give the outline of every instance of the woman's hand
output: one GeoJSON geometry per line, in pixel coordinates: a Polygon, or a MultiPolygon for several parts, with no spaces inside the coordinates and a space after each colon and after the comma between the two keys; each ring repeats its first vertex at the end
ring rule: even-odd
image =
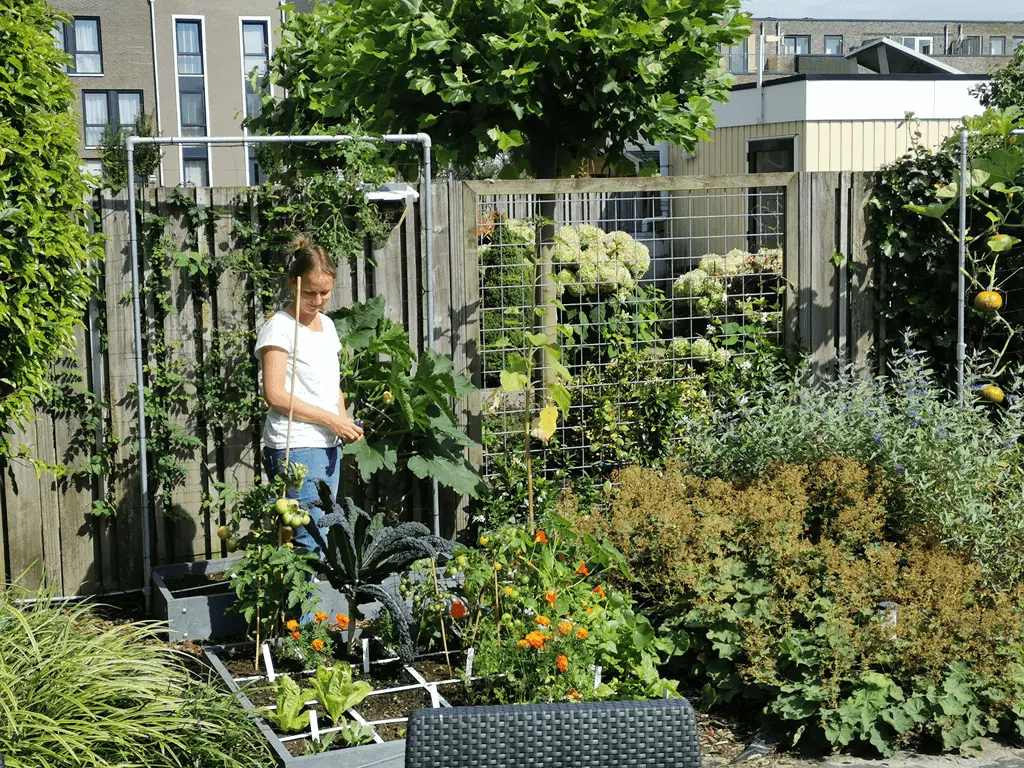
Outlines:
{"type": "Polygon", "coordinates": [[[345,414],[338,416],[331,422],[330,427],[334,432],[346,442],[354,442],[363,439],[364,430],[345,414]]]}

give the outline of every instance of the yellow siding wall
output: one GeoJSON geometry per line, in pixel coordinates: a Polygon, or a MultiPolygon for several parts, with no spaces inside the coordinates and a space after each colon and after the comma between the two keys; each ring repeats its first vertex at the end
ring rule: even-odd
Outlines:
{"type": "Polygon", "coordinates": [[[816,171],[874,171],[904,155],[912,146],[914,133],[920,131],[922,144],[934,149],[946,138],[956,133],[961,124],[961,120],[922,120],[913,122],[901,121],[822,122],[806,124],[802,154],[804,164],[801,170],[816,171]]]}
{"type": "Polygon", "coordinates": [[[743,174],[747,172],[746,143],[748,139],[797,136],[799,160],[797,171],[872,171],[899,158],[911,148],[913,132],[920,131],[922,144],[934,148],[945,138],[954,134],[960,127],[960,120],[924,120],[911,122],[893,121],[824,122],[790,122],[722,128],[714,130],[711,141],[698,144],[695,158],[687,158],[678,146],[670,149],[670,166],[672,175],[707,175],[714,176],[743,174]]]}

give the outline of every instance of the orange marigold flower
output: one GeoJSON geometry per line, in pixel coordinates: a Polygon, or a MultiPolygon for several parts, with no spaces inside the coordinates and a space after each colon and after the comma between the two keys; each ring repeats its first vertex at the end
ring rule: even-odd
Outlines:
{"type": "Polygon", "coordinates": [[[299,626],[298,621],[294,620],[287,621],[286,626],[287,630],[293,632],[297,630],[299,626]]]}
{"type": "Polygon", "coordinates": [[[572,625],[571,621],[566,620],[559,623],[557,627],[558,631],[563,635],[567,635],[572,629],[572,625]]]}
{"type": "Polygon", "coordinates": [[[575,689],[570,689],[567,693],[568,698],[573,701],[577,701],[581,699],[582,695],[575,689]]]}
{"type": "Polygon", "coordinates": [[[547,617],[543,616],[536,616],[536,623],[543,627],[549,627],[551,623],[547,617]]]}
{"type": "Polygon", "coordinates": [[[548,543],[548,539],[544,531],[538,528],[535,535],[534,544],[541,544],[548,543]]]}
{"type": "Polygon", "coordinates": [[[312,648],[316,651],[322,651],[324,647],[323,641],[319,639],[314,639],[311,644],[312,648]]]}
{"type": "Polygon", "coordinates": [[[576,634],[578,638],[582,640],[588,637],[589,633],[587,629],[581,627],[576,630],[576,634]]]}
{"type": "Polygon", "coordinates": [[[457,620],[462,618],[467,615],[468,611],[464,603],[460,601],[456,600],[452,605],[450,612],[453,618],[457,620]]]}
{"type": "Polygon", "coordinates": [[[314,616],[316,623],[321,623],[328,620],[328,615],[324,612],[317,612],[314,616]]]}
{"type": "Polygon", "coordinates": [[[527,639],[523,639],[521,640],[520,640],[516,643],[517,647],[523,648],[527,648],[530,647],[530,643],[527,639]]]}
{"type": "Polygon", "coordinates": [[[564,654],[559,654],[556,659],[556,664],[558,671],[563,673],[568,671],[569,664],[567,656],[564,654]]]}
{"type": "Polygon", "coordinates": [[[293,631],[291,634],[292,639],[296,640],[300,639],[301,635],[302,634],[298,631],[293,631]]]}
{"type": "Polygon", "coordinates": [[[554,590],[550,590],[545,593],[544,599],[554,608],[556,601],[556,593],[554,590]]]}
{"type": "Polygon", "coordinates": [[[335,622],[339,625],[341,629],[348,629],[350,624],[349,618],[342,613],[338,613],[335,617],[335,622]]]}
{"type": "Polygon", "coordinates": [[[528,645],[536,649],[541,649],[548,638],[543,633],[536,631],[528,633],[524,639],[528,645]]]}
{"type": "Polygon", "coordinates": [[[606,598],[606,593],[602,585],[597,585],[592,591],[597,594],[601,599],[606,598]]]}
{"type": "Polygon", "coordinates": [[[585,608],[586,613],[591,613],[593,612],[593,608],[588,606],[588,607],[585,608]]]}
{"type": "Polygon", "coordinates": [[[584,576],[589,576],[589,571],[586,565],[585,561],[581,560],[580,565],[576,568],[576,572],[584,576]]]}

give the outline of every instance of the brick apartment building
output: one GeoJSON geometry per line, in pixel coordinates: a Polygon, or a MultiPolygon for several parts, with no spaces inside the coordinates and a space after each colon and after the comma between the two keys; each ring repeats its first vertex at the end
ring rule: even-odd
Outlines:
{"type": "MultiPolygon", "coordinates": [[[[211,136],[242,135],[242,120],[259,108],[259,99],[248,80],[249,71],[265,68],[280,32],[282,0],[50,0],[53,7],[72,18],[53,32],[57,43],[72,57],[68,70],[78,96],[82,163],[96,173],[101,167],[98,150],[106,128],[134,124],[140,114],[152,115],[160,135],[211,136]]],[[[182,184],[238,186],[259,182],[260,173],[251,147],[167,147],[155,180],[166,187],[182,184]]]]}
{"type": "Polygon", "coordinates": [[[766,17],[753,19],[750,38],[726,51],[728,66],[739,84],[756,80],[758,40],[762,40],[765,79],[801,73],[857,73],[857,67],[845,56],[871,41],[886,38],[927,56],[964,74],[986,74],[1008,62],[1015,49],[1024,43],[1024,12],[1021,21],[968,22],[964,21],[804,19],[766,17]]]}

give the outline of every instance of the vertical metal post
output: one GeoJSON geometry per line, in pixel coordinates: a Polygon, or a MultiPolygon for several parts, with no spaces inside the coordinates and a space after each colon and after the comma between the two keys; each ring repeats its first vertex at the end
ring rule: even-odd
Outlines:
{"type": "Polygon", "coordinates": [[[126,141],[128,186],[129,234],[130,247],[134,334],[135,338],[137,405],[138,410],[140,507],[142,518],[142,535],[144,582],[143,588],[147,612],[150,612],[152,599],[150,582],[152,569],[150,545],[148,469],[143,353],[143,345],[139,274],[138,236],[136,215],[134,153],[136,137],[129,136],[126,141]]]}
{"type": "MultiPolygon", "coordinates": [[[[424,247],[425,268],[427,273],[425,290],[427,294],[426,301],[427,347],[431,350],[435,350],[435,311],[433,281],[433,254],[432,243],[433,233],[432,197],[431,138],[425,134],[419,134],[423,147],[424,166],[423,171],[424,226],[426,233],[424,247]]],[[[432,478],[432,514],[433,532],[435,536],[440,536],[439,484],[437,478],[432,478]]]]}
{"type": "Polygon", "coordinates": [[[966,353],[965,332],[965,307],[966,293],[965,276],[966,254],[967,212],[968,156],[969,130],[963,129],[960,134],[960,165],[961,169],[959,195],[960,197],[959,224],[958,263],[957,330],[956,361],[956,391],[958,400],[961,405],[965,402],[964,382],[966,353]]]}

